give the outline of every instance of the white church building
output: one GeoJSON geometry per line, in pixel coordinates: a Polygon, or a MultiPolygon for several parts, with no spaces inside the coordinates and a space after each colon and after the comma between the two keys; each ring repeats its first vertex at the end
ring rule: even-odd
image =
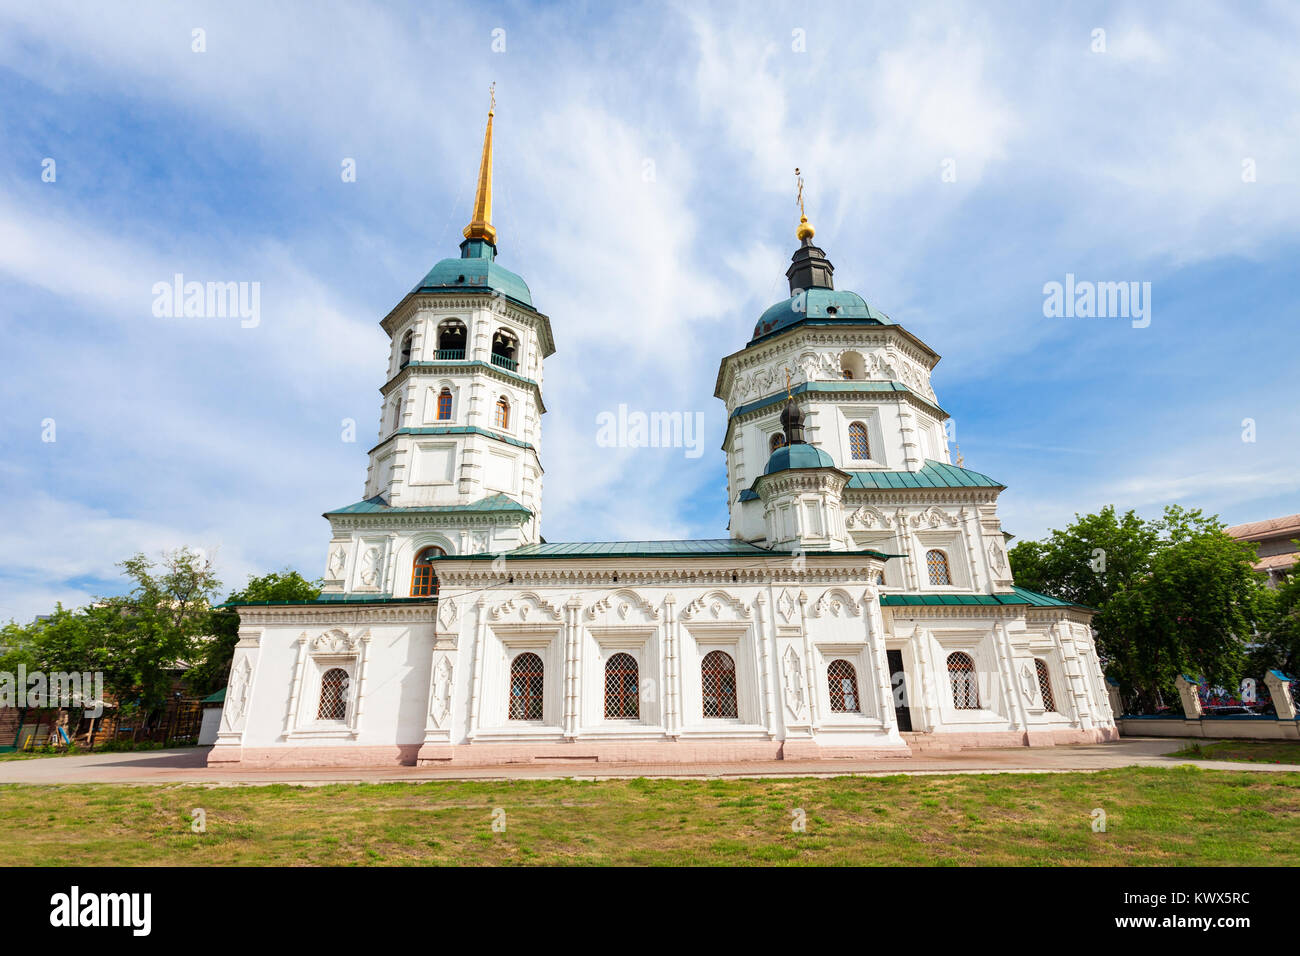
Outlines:
{"type": "Polygon", "coordinates": [[[379,433],[361,500],[325,514],[331,526],[322,596],[311,603],[238,605],[241,626],[211,765],[278,766],[732,761],[856,757],[904,757],[919,750],[1098,742],[1118,736],[1090,626],[1091,611],[1014,586],[997,509],[1001,483],[950,461],[943,411],[929,381],[939,355],[855,294],[833,288],[833,267],[802,217],[789,270],[790,297],[765,310],[742,348],[721,359],[715,394],[724,404],[729,537],[704,540],[552,543],[541,537],[543,364],[555,350],[550,319],[535,307],[525,281],[498,264],[492,209],[492,121],[489,112],[473,216],[457,258],[441,260],[381,322],[390,339],[379,433]]]}

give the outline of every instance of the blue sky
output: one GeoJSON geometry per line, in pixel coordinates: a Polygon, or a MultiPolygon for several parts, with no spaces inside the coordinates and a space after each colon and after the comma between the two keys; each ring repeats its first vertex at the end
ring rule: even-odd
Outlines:
{"type": "Polygon", "coordinates": [[[496,218],[502,264],[522,274],[553,323],[558,351],[546,364],[544,535],[550,540],[724,536],[723,405],[711,396],[719,358],[743,346],[760,311],[784,295],[784,270],[794,246],[793,167],[805,170],[809,216],[844,288],[855,290],[944,355],[933,380],[968,465],[1008,484],[1000,509],[1006,530],[1030,538],[1108,503],[1152,515],[1174,501],[1241,522],[1299,511],[1296,266],[1300,245],[1300,11],[1283,4],[902,4],[763,7],[747,4],[133,4],[128,7],[46,3],[0,9],[0,317],[4,338],[0,440],[0,618],[22,618],[120,588],[115,561],[186,544],[213,552],[227,585],[285,565],[319,576],[329,532],[320,512],[359,499],[388,353],[378,322],[436,260],[453,254],[469,212],[489,82],[497,82],[496,218]],[[598,447],[595,414],[618,407],[705,413],[707,453],[598,447]],[[189,279],[261,283],[261,321],[154,318],[152,286],[180,271],[189,279]],[[1152,320],[1044,318],[1043,285],[1065,278],[1152,283],[1152,320]],[[343,418],[357,420],[356,442],[340,441],[343,418]],[[356,160],[357,182],[341,180],[343,159],[356,160]],[[55,159],[56,181],[41,181],[44,158],[55,159]],[[193,52],[193,29],[205,30],[206,52],[193,52]],[[56,441],[41,441],[43,420],[54,419],[56,441]]]}

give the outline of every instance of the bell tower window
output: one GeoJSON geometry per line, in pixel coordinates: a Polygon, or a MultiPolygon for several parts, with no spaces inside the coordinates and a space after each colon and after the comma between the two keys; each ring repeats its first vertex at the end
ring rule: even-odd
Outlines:
{"type": "Polygon", "coordinates": [[[518,367],[518,339],[511,333],[504,329],[498,329],[493,336],[491,358],[492,364],[515,372],[518,367]]]}
{"type": "Polygon", "coordinates": [[[407,367],[410,363],[412,354],[413,338],[413,330],[408,330],[402,338],[399,357],[399,370],[407,367]]]}
{"type": "Polygon", "coordinates": [[[453,319],[442,322],[438,329],[436,359],[441,360],[463,360],[466,355],[467,330],[463,322],[453,319]]]}
{"type": "Polygon", "coordinates": [[[450,420],[452,417],[452,395],[449,388],[444,387],[437,396],[436,414],[437,420],[442,421],[450,420]]]}
{"type": "Polygon", "coordinates": [[[501,396],[496,404],[495,419],[495,426],[500,429],[504,430],[508,430],[510,423],[510,404],[506,396],[501,396]]]}

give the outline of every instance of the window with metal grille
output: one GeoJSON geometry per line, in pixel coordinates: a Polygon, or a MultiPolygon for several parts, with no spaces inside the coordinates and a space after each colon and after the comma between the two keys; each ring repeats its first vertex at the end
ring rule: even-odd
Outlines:
{"type": "Polygon", "coordinates": [[[621,652],[612,656],[606,664],[605,673],[605,718],[610,719],[639,719],[639,695],[638,665],[634,658],[627,654],[621,652]]]}
{"type": "Polygon", "coordinates": [[[449,389],[444,387],[439,394],[437,400],[437,420],[450,420],[452,416],[452,395],[449,389]]]}
{"type": "Polygon", "coordinates": [[[948,673],[952,689],[954,708],[959,709],[980,709],[977,677],[974,663],[970,656],[961,652],[954,652],[947,657],[948,673]]]}
{"type": "Polygon", "coordinates": [[[544,670],[542,660],[534,653],[524,653],[516,657],[511,666],[510,679],[510,691],[509,720],[541,720],[543,716],[543,684],[544,670]]]}
{"type": "Polygon", "coordinates": [[[786,444],[786,440],[784,434],[779,431],[771,436],[769,444],[769,451],[772,452],[786,444]]]}
{"type": "Polygon", "coordinates": [[[503,395],[496,403],[495,422],[496,427],[503,429],[508,429],[509,425],[510,411],[510,405],[508,399],[503,395]]]}
{"type": "Polygon", "coordinates": [[[865,460],[871,458],[867,430],[864,424],[860,422],[854,422],[849,427],[851,458],[865,460]]]}
{"type": "Polygon", "coordinates": [[[926,561],[929,577],[930,585],[951,585],[951,579],[947,555],[941,550],[933,549],[926,552],[926,561]]]}
{"type": "Polygon", "coordinates": [[[703,713],[705,718],[738,718],[735,663],[731,656],[724,651],[716,650],[707,654],[703,660],[701,667],[703,702],[703,713]]]}
{"type": "Polygon", "coordinates": [[[320,700],[317,715],[319,720],[343,721],[346,717],[346,693],[349,683],[349,678],[346,670],[339,668],[331,668],[322,675],[320,700]]]}
{"type": "Polygon", "coordinates": [[[446,553],[440,547],[431,546],[423,549],[418,553],[413,563],[413,570],[410,596],[417,597],[437,596],[438,582],[434,572],[433,559],[446,553]]]}
{"type": "Polygon", "coordinates": [[[857,713],[861,712],[855,669],[851,663],[842,659],[836,659],[829,664],[827,673],[830,695],[831,711],[839,713],[857,713]]]}
{"type": "Polygon", "coordinates": [[[1043,705],[1045,711],[1052,712],[1056,711],[1048,667],[1044,659],[1035,659],[1035,667],[1043,705]]]}

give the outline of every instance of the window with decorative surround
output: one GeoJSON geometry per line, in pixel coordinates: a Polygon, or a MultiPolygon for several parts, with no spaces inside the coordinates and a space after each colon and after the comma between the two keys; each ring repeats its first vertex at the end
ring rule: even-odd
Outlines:
{"type": "Polygon", "coordinates": [[[703,706],[703,715],[707,718],[738,718],[736,672],[734,660],[729,654],[720,650],[714,650],[705,656],[701,665],[701,671],[703,706]]]}
{"type": "Polygon", "coordinates": [[[1048,712],[1056,712],[1049,670],[1046,662],[1042,659],[1035,659],[1035,668],[1044,710],[1048,712]]]}
{"type": "Polygon", "coordinates": [[[639,719],[639,671],[637,662],[631,655],[620,652],[612,656],[605,665],[605,718],[610,719],[639,719]]]}
{"type": "Polygon", "coordinates": [[[437,420],[443,421],[452,419],[452,394],[449,388],[444,387],[437,396],[437,420]]]}
{"type": "Polygon", "coordinates": [[[849,441],[851,457],[856,460],[869,460],[871,456],[867,428],[862,422],[853,422],[849,427],[849,441]]]}
{"type": "Polygon", "coordinates": [[[937,549],[932,549],[926,552],[926,562],[930,585],[936,586],[946,586],[951,584],[951,575],[947,556],[944,551],[937,549]]]}
{"type": "Polygon", "coordinates": [[[954,652],[947,657],[947,669],[952,691],[954,707],[959,710],[969,710],[980,709],[977,677],[974,662],[970,656],[962,652],[954,652]]]}
{"type": "Polygon", "coordinates": [[[518,655],[511,664],[510,679],[509,720],[543,720],[543,699],[544,671],[542,659],[535,654],[530,652],[518,655]]]}
{"type": "Polygon", "coordinates": [[[495,427],[504,430],[509,429],[510,415],[510,404],[507,396],[501,396],[496,403],[495,418],[495,427]]]}
{"type": "Polygon", "coordinates": [[[351,682],[347,671],[341,668],[331,668],[322,675],[317,719],[324,721],[345,721],[347,714],[347,691],[351,682]]]}
{"type": "Polygon", "coordinates": [[[827,670],[831,710],[835,713],[860,713],[861,709],[855,668],[846,660],[838,659],[831,662],[827,670]]]}

